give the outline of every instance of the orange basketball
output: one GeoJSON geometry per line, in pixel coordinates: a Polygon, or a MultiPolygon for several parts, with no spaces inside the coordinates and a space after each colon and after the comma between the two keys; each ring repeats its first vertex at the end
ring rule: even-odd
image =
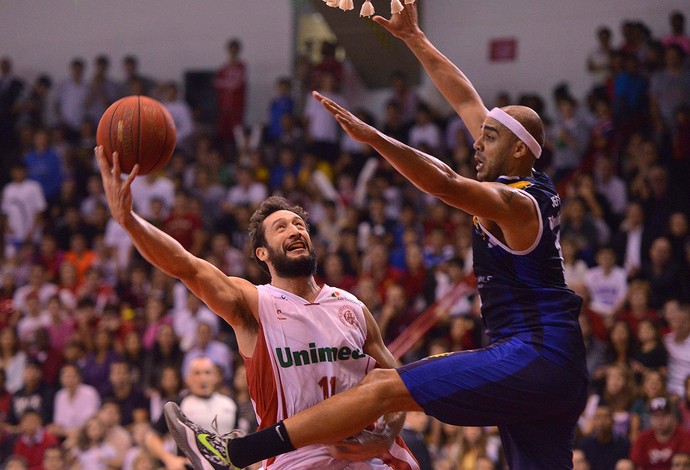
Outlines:
{"type": "Polygon", "coordinates": [[[139,163],[140,167],[139,175],[143,175],[157,170],[165,166],[169,160],[176,146],[176,129],[172,117],[164,105],[154,99],[144,96],[133,95],[122,98],[111,105],[104,113],[100,120],[97,130],[97,145],[103,145],[105,155],[112,164],[112,152],[118,152],[122,172],[127,173],[131,172],[135,164],[139,163]]]}

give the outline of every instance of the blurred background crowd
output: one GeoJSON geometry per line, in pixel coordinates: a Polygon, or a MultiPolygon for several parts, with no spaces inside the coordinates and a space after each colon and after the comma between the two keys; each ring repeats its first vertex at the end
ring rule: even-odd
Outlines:
{"type": "MultiPolygon", "coordinates": [[[[163,402],[182,396],[224,395],[229,425],[249,432],[257,428],[233,331],[180,283],[148,265],[137,253],[125,232],[110,217],[93,156],[97,121],[108,106],[124,95],[141,94],[159,99],[171,112],[178,130],[178,147],[164,170],[134,180],[134,211],[228,274],[260,284],[269,281],[250,257],[247,228],[253,209],[271,193],[306,207],[318,256],[318,281],[353,292],[371,309],[389,345],[424,313],[436,319],[427,333],[400,353],[402,363],[440,352],[468,349],[486,345],[472,273],[471,217],[419,192],[370,149],[344,136],[335,121],[308,94],[315,89],[336,100],[385,133],[442,159],[462,175],[475,177],[472,140],[459,118],[442,114],[420,98],[403,73],[393,73],[384,110],[372,110],[342,94],[343,68],[333,43],[323,43],[320,60],[298,57],[293,76],[276,77],[275,93],[262,125],[247,126],[244,120],[248,83],[241,39],[227,43],[228,60],[215,74],[216,121],[202,122],[199,111],[183,99],[182,85],[143,75],[135,54],[121,59],[124,82],[111,79],[111,57],[74,58],[65,77],[39,76],[31,83],[13,74],[13,63],[28,57],[3,57],[0,62],[0,141],[2,202],[0,268],[0,460],[7,469],[183,469],[159,419],[163,402]],[[468,287],[452,302],[442,301],[460,285],[468,287]]],[[[539,94],[508,90],[487,101],[487,107],[522,104],[535,108],[547,125],[547,142],[537,170],[550,174],[562,195],[561,242],[567,284],[585,299],[580,317],[591,378],[591,396],[579,425],[574,458],[575,469],[677,468],[690,468],[690,42],[682,13],[672,12],[667,31],[651,31],[642,20],[625,20],[620,26],[621,43],[612,43],[612,30],[604,26],[595,31],[591,54],[578,58],[591,74],[591,86],[586,96],[573,96],[567,82],[539,94]]],[[[410,413],[403,434],[424,469],[504,469],[500,440],[493,428],[445,426],[418,413],[410,413]]]]}

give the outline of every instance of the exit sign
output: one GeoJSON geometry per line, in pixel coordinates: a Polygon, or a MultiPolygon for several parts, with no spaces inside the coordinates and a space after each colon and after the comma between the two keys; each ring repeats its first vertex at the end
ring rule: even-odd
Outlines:
{"type": "Polygon", "coordinates": [[[491,62],[499,62],[514,61],[517,56],[517,38],[497,38],[490,40],[489,46],[489,58],[491,62]]]}

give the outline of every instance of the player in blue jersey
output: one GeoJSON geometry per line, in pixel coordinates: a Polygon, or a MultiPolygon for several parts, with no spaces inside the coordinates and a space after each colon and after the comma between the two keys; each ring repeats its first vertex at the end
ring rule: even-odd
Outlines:
{"type": "MultiPolygon", "coordinates": [[[[388,20],[376,16],[375,21],[406,43],[473,135],[478,181],[460,176],[441,161],[382,134],[328,98],[314,94],[353,139],[371,145],[402,174],[422,190],[474,216],[473,243],[474,268],[482,301],[482,316],[491,344],[483,349],[450,353],[427,358],[396,369],[372,371],[359,385],[254,435],[228,441],[215,437],[216,449],[239,468],[281,452],[317,443],[334,443],[356,434],[387,412],[420,410],[444,422],[457,425],[498,426],[509,465],[513,469],[572,469],[572,448],[576,423],[587,398],[587,377],[583,342],[578,322],[581,299],[565,286],[558,236],[561,202],[549,177],[532,169],[544,142],[544,129],[540,118],[532,109],[516,105],[488,111],[468,78],[430,43],[419,27],[415,7],[407,4],[404,12],[388,20]]],[[[197,452],[196,434],[207,434],[184,417],[173,405],[166,408],[169,425],[178,431],[180,445],[188,452],[197,452]]]]}

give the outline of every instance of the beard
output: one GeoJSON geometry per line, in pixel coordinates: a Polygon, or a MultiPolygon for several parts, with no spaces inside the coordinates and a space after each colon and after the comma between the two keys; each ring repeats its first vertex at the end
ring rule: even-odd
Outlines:
{"type": "Polygon", "coordinates": [[[315,250],[309,247],[309,253],[296,258],[290,258],[283,252],[279,250],[275,250],[271,247],[267,247],[268,255],[268,259],[273,267],[278,276],[288,278],[307,277],[313,275],[316,271],[317,263],[315,250]]]}

